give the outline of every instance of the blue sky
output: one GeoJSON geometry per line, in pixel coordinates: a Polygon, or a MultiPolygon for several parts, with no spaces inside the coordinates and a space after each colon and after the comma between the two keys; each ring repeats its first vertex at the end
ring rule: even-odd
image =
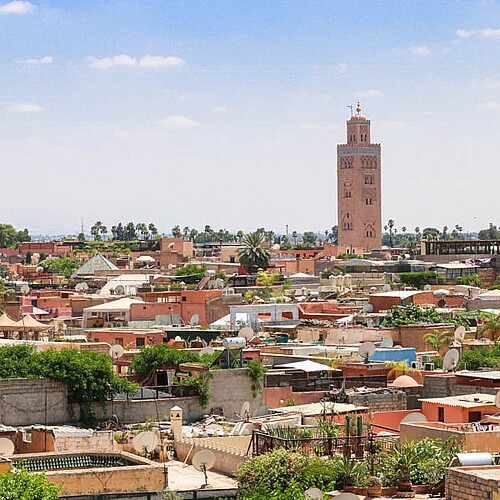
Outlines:
{"type": "Polygon", "coordinates": [[[383,219],[394,218],[397,227],[460,225],[471,231],[487,226],[488,222],[500,223],[495,205],[500,177],[497,147],[500,121],[500,3],[493,1],[278,1],[42,1],[0,1],[0,156],[1,174],[0,219],[43,233],[75,232],[82,218],[87,229],[98,218],[110,226],[119,221],[153,221],[164,232],[176,224],[249,230],[262,225],[281,233],[287,223],[291,230],[323,230],[336,224],[335,146],[345,140],[345,121],[349,116],[348,105],[360,100],[364,112],[372,122],[372,141],[382,142],[383,219]]]}

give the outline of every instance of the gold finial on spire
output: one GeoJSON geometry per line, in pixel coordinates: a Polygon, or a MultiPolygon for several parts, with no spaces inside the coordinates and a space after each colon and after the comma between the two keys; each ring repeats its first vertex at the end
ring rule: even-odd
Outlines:
{"type": "Polygon", "coordinates": [[[356,109],[357,115],[360,115],[361,111],[360,103],[358,100],[356,109]]]}

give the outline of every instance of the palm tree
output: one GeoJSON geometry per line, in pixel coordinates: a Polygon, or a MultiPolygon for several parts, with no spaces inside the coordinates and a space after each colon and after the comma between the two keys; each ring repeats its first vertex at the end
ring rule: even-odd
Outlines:
{"type": "Polygon", "coordinates": [[[436,331],[428,333],[423,337],[424,341],[431,345],[434,349],[439,352],[445,345],[449,344],[450,340],[450,332],[446,331],[436,331]]]}
{"type": "Polygon", "coordinates": [[[240,263],[249,273],[255,272],[259,267],[264,269],[269,267],[270,254],[268,250],[265,246],[265,236],[259,232],[254,232],[246,235],[243,241],[243,247],[238,250],[238,255],[240,263]]]}
{"type": "Polygon", "coordinates": [[[481,326],[477,330],[477,334],[482,334],[487,332],[491,332],[493,342],[497,340],[497,335],[500,331],[500,314],[482,313],[481,312],[480,316],[483,322],[481,326]]]}
{"type": "Polygon", "coordinates": [[[389,245],[392,249],[393,245],[393,229],[395,224],[394,220],[390,219],[388,222],[389,234],[389,239],[390,245],[389,245]]]}

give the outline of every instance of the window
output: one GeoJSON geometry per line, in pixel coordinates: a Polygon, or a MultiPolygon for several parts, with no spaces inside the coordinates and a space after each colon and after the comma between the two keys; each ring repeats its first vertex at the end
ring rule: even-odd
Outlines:
{"type": "Polygon", "coordinates": [[[365,200],[365,204],[368,205],[373,205],[373,201],[371,197],[367,197],[365,200]]]}
{"type": "Polygon", "coordinates": [[[344,194],[344,198],[351,198],[351,191],[345,191],[344,194]]]}
{"type": "Polygon", "coordinates": [[[142,338],[140,337],[136,339],[136,346],[137,348],[146,346],[145,345],[145,338],[142,338]]]}
{"type": "Polygon", "coordinates": [[[374,183],[374,178],[371,176],[365,176],[364,181],[365,185],[373,185],[374,183]]]}
{"type": "Polygon", "coordinates": [[[365,231],[365,236],[368,238],[373,238],[374,236],[374,231],[369,229],[365,231]]]}
{"type": "Polygon", "coordinates": [[[438,407],[438,421],[440,422],[444,422],[444,407],[438,407]]]}

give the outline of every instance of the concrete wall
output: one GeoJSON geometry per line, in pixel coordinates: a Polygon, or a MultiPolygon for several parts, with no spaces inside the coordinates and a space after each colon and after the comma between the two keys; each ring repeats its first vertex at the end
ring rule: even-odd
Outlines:
{"type": "Polygon", "coordinates": [[[359,406],[366,406],[370,408],[370,411],[388,411],[405,410],[407,409],[406,396],[403,391],[393,391],[395,392],[373,393],[364,393],[348,394],[347,402],[351,404],[355,404],[359,406]]]}
{"type": "Polygon", "coordinates": [[[35,380],[15,379],[0,381],[0,423],[12,426],[23,426],[46,423],[50,425],[64,423],[70,421],[70,408],[68,404],[67,388],[65,384],[45,379],[35,380]]]}
{"type": "Polygon", "coordinates": [[[482,467],[466,467],[448,468],[445,472],[446,496],[447,500],[463,500],[498,499],[498,492],[500,484],[500,480],[499,467],[491,466],[484,466],[482,467]]]}
{"type": "Polygon", "coordinates": [[[454,374],[443,374],[439,375],[428,375],[424,377],[424,398],[439,398],[451,396],[479,393],[496,395],[498,388],[470,385],[460,385],[456,384],[456,379],[454,374]]]}

